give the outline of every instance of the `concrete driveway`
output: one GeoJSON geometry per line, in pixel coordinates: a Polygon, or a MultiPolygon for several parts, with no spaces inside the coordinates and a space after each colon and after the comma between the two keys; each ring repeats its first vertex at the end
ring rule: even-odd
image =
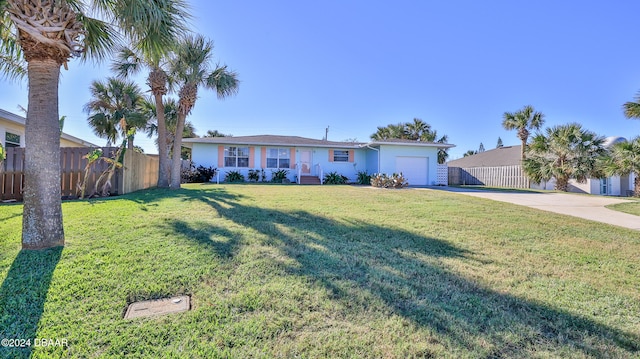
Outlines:
{"type": "Polygon", "coordinates": [[[498,191],[481,189],[450,187],[431,187],[432,190],[441,190],[520,205],[538,209],[572,216],[632,229],[640,231],[640,217],[633,215],[612,210],[603,207],[610,204],[629,202],[629,200],[613,197],[556,193],[538,192],[498,191]]]}

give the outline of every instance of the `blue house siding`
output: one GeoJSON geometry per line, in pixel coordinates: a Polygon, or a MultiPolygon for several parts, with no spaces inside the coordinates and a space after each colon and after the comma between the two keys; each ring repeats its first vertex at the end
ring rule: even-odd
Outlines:
{"type": "Polygon", "coordinates": [[[266,168],[268,149],[279,148],[287,149],[289,157],[288,179],[293,182],[297,180],[301,164],[306,151],[310,151],[309,175],[321,177],[333,171],[347,177],[350,182],[356,182],[358,171],[365,171],[370,174],[403,172],[411,185],[425,185],[437,183],[437,157],[438,147],[453,147],[453,145],[445,144],[422,143],[403,140],[380,141],[367,143],[334,142],[290,136],[261,135],[254,136],[196,139],[185,139],[186,145],[192,148],[192,159],[195,165],[218,168],[219,179],[223,180],[226,174],[231,171],[238,171],[247,178],[250,169],[264,169],[267,180],[271,178],[271,173],[278,169],[266,168]],[[224,149],[226,146],[241,147],[249,147],[248,162],[246,157],[238,157],[239,167],[225,167],[224,149]],[[347,150],[348,158],[334,151],[347,150]]]}
{"type": "MultiPolygon", "coordinates": [[[[250,169],[264,169],[268,179],[270,179],[272,171],[279,170],[275,168],[266,168],[266,163],[262,164],[262,148],[268,149],[273,148],[294,148],[294,155],[290,157],[294,167],[296,163],[299,163],[301,157],[300,151],[308,150],[312,151],[311,175],[320,176],[319,170],[325,175],[330,172],[336,172],[349,178],[349,182],[357,180],[357,172],[361,170],[366,170],[367,156],[365,149],[356,148],[327,148],[275,146],[259,146],[237,145],[240,146],[253,148],[253,165],[249,167],[225,167],[219,165],[219,144],[197,143],[192,143],[192,160],[195,166],[201,165],[207,167],[212,167],[217,168],[220,174],[220,180],[222,180],[228,171],[237,171],[247,177],[250,169]],[[353,151],[353,162],[341,162],[331,161],[329,156],[330,150],[344,150],[353,151]]],[[[288,179],[293,182],[297,179],[298,172],[296,168],[288,168],[288,179]]]]}
{"type": "Polygon", "coordinates": [[[380,168],[379,172],[390,174],[398,172],[397,163],[397,157],[427,158],[427,174],[426,183],[412,183],[411,178],[409,178],[409,184],[416,184],[420,185],[427,184],[435,184],[437,181],[437,153],[438,149],[435,147],[418,147],[398,145],[380,145],[380,168]]]}

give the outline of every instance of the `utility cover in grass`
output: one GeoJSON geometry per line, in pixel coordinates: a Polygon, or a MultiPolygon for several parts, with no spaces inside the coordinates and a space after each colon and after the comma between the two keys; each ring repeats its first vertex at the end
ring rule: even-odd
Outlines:
{"type": "Polygon", "coordinates": [[[182,312],[190,310],[190,297],[185,295],[168,298],[163,298],[161,299],[136,302],[129,305],[124,318],[129,319],[135,318],[169,314],[182,312]]]}

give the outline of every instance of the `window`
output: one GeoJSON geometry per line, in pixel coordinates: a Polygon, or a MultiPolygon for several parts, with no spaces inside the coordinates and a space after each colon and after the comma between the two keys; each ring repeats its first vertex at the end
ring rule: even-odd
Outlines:
{"type": "Polygon", "coordinates": [[[224,167],[249,167],[249,147],[224,147],[224,167]]]}
{"type": "Polygon", "coordinates": [[[349,160],[349,151],[347,150],[334,150],[333,153],[333,161],[336,162],[348,162],[349,160]]]}
{"type": "Polygon", "coordinates": [[[21,141],[20,135],[14,134],[6,131],[5,136],[5,147],[20,147],[20,139],[21,141]]]}
{"type": "Polygon", "coordinates": [[[290,154],[289,149],[285,148],[267,148],[266,163],[266,168],[290,168],[290,154]]]}

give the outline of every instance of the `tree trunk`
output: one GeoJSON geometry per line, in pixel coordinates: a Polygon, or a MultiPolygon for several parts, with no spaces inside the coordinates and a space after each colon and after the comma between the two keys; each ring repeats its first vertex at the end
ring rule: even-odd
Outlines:
{"type": "Polygon", "coordinates": [[[170,182],[170,177],[169,154],[168,147],[166,142],[167,134],[163,100],[161,94],[155,94],[154,97],[156,105],[157,130],[158,140],[159,162],[159,173],[157,185],[160,188],[169,188],[170,182]]]}
{"type": "Polygon", "coordinates": [[[555,189],[560,191],[567,192],[568,190],[568,184],[569,178],[567,177],[558,177],[557,176],[556,181],[555,189]]]}
{"type": "Polygon", "coordinates": [[[635,175],[634,182],[634,197],[640,197],[640,173],[636,173],[635,175]]]}
{"type": "Polygon", "coordinates": [[[173,151],[172,155],[171,168],[171,183],[170,187],[173,189],[179,189],[181,181],[181,151],[182,135],[184,128],[186,118],[186,114],[179,112],[177,122],[176,133],[174,139],[173,151]]]}
{"type": "Polygon", "coordinates": [[[25,164],[24,171],[25,177],[22,240],[22,249],[39,249],[64,245],[64,235],[61,205],[60,162],[60,128],[58,112],[58,87],[60,71],[60,65],[57,61],[48,59],[44,60],[32,59],[28,63],[28,108],[25,129],[25,164]]]}

